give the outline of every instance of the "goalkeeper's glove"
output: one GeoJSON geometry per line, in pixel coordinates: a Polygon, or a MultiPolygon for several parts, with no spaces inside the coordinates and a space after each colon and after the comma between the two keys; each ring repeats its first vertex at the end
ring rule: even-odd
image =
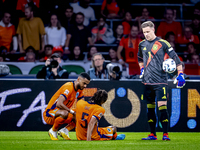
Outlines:
{"type": "Polygon", "coordinates": [[[140,74],[139,78],[142,78],[144,74],[144,66],[141,66],[140,69],[140,74]]]}
{"type": "Polygon", "coordinates": [[[185,84],[185,81],[184,76],[182,71],[178,71],[178,76],[175,78],[174,83],[175,85],[177,82],[177,88],[183,88],[185,84]]]}

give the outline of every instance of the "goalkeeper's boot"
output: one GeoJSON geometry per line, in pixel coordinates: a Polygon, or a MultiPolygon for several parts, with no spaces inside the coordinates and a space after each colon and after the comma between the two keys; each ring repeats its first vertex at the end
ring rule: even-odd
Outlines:
{"type": "Polygon", "coordinates": [[[142,140],[157,140],[157,136],[156,136],[152,133],[150,134],[149,134],[147,138],[142,138],[142,140]]]}
{"type": "Polygon", "coordinates": [[[170,141],[170,139],[168,135],[168,133],[164,133],[163,136],[162,140],[165,141],[170,141]]]}
{"type": "Polygon", "coordinates": [[[121,134],[117,135],[117,136],[115,140],[124,140],[125,138],[125,134],[121,134]]]}
{"type": "Polygon", "coordinates": [[[71,140],[69,136],[69,132],[67,128],[63,127],[65,128],[63,128],[58,131],[58,135],[62,137],[63,139],[67,140],[71,140]]]}
{"type": "Polygon", "coordinates": [[[51,128],[48,133],[52,141],[53,140],[58,140],[57,136],[57,132],[52,130],[52,128],[51,128]]]}

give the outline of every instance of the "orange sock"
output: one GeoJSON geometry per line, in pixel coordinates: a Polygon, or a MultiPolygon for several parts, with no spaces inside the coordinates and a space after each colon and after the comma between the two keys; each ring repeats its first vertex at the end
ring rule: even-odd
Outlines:
{"type": "Polygon", "coordinates": [[[52,129],[53,131],[57,131],[62,124],[64,124],[64,123],[66,119],[60,118],[62,117],[57,117],[54,122],[52,129]]]}
{"type": "Polygon", "coordinates": [[[117,132],[114,133],[116,134],[114,134],[112,139],[116,139],[117,135],[117,132]]]}
{"type": "Polygon", "coordinates": [[[75,128],[76,124],[73,122],[71,122],[71,123],[66,126],[66,127],[68,130],[69,131],[75,128]]]}

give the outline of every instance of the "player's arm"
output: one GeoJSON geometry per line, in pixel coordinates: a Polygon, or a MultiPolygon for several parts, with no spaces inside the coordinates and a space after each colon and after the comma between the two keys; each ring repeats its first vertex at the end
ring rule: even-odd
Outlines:
{"type": "Polygon", "coordinates": [[[143,56],[142,51],[140,45],[139,43],[138,59],[140,70],[140,74],[139,78],[142,78],[144,74],[144,69],[143,56]]]}
{"type": "Polygon", "coordinates": [[[73,114],[74,112],[71,110],[65,105],[64,104],[65,99],[66,100],[64,96],[62,95],[60,95],[60,97],[58,99],[56,106],[57,107],[62,110],[66,110],[71,113],[73,114]]]}
{"type": "Polygon", "coordinates": [[[91,137],[94,127],[97,122],[97,119],[96,118],[92,116],[92,117],[88,125],[87,130],[87,141],[91,141],[91,137]]]}
{"type": "Polygon", "coordinates": [[[122,61],[121,53],[123,49],[123,46],[118,46],[117,52],[117,56],[119,61],[119,63],[123,65],[124,63],[123,59],[122,61]]]}

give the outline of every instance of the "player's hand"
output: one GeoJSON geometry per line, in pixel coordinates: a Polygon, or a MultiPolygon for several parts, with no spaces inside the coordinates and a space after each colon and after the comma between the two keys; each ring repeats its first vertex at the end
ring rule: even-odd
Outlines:
{"type": "Polygon", "coordinates": [[[139,78],[142,78],[144,74],[144,67],[141,67],[140,71],[140,75],[139,78]]]}
{"type": "Polygon", "coordinates": [[[175,77],[174,84],[177,84],[177,88],[183,88],[185,84],[185,81],[183,73],[179,73],[179,75],[177,77],[176,79],[175,77]]]}

